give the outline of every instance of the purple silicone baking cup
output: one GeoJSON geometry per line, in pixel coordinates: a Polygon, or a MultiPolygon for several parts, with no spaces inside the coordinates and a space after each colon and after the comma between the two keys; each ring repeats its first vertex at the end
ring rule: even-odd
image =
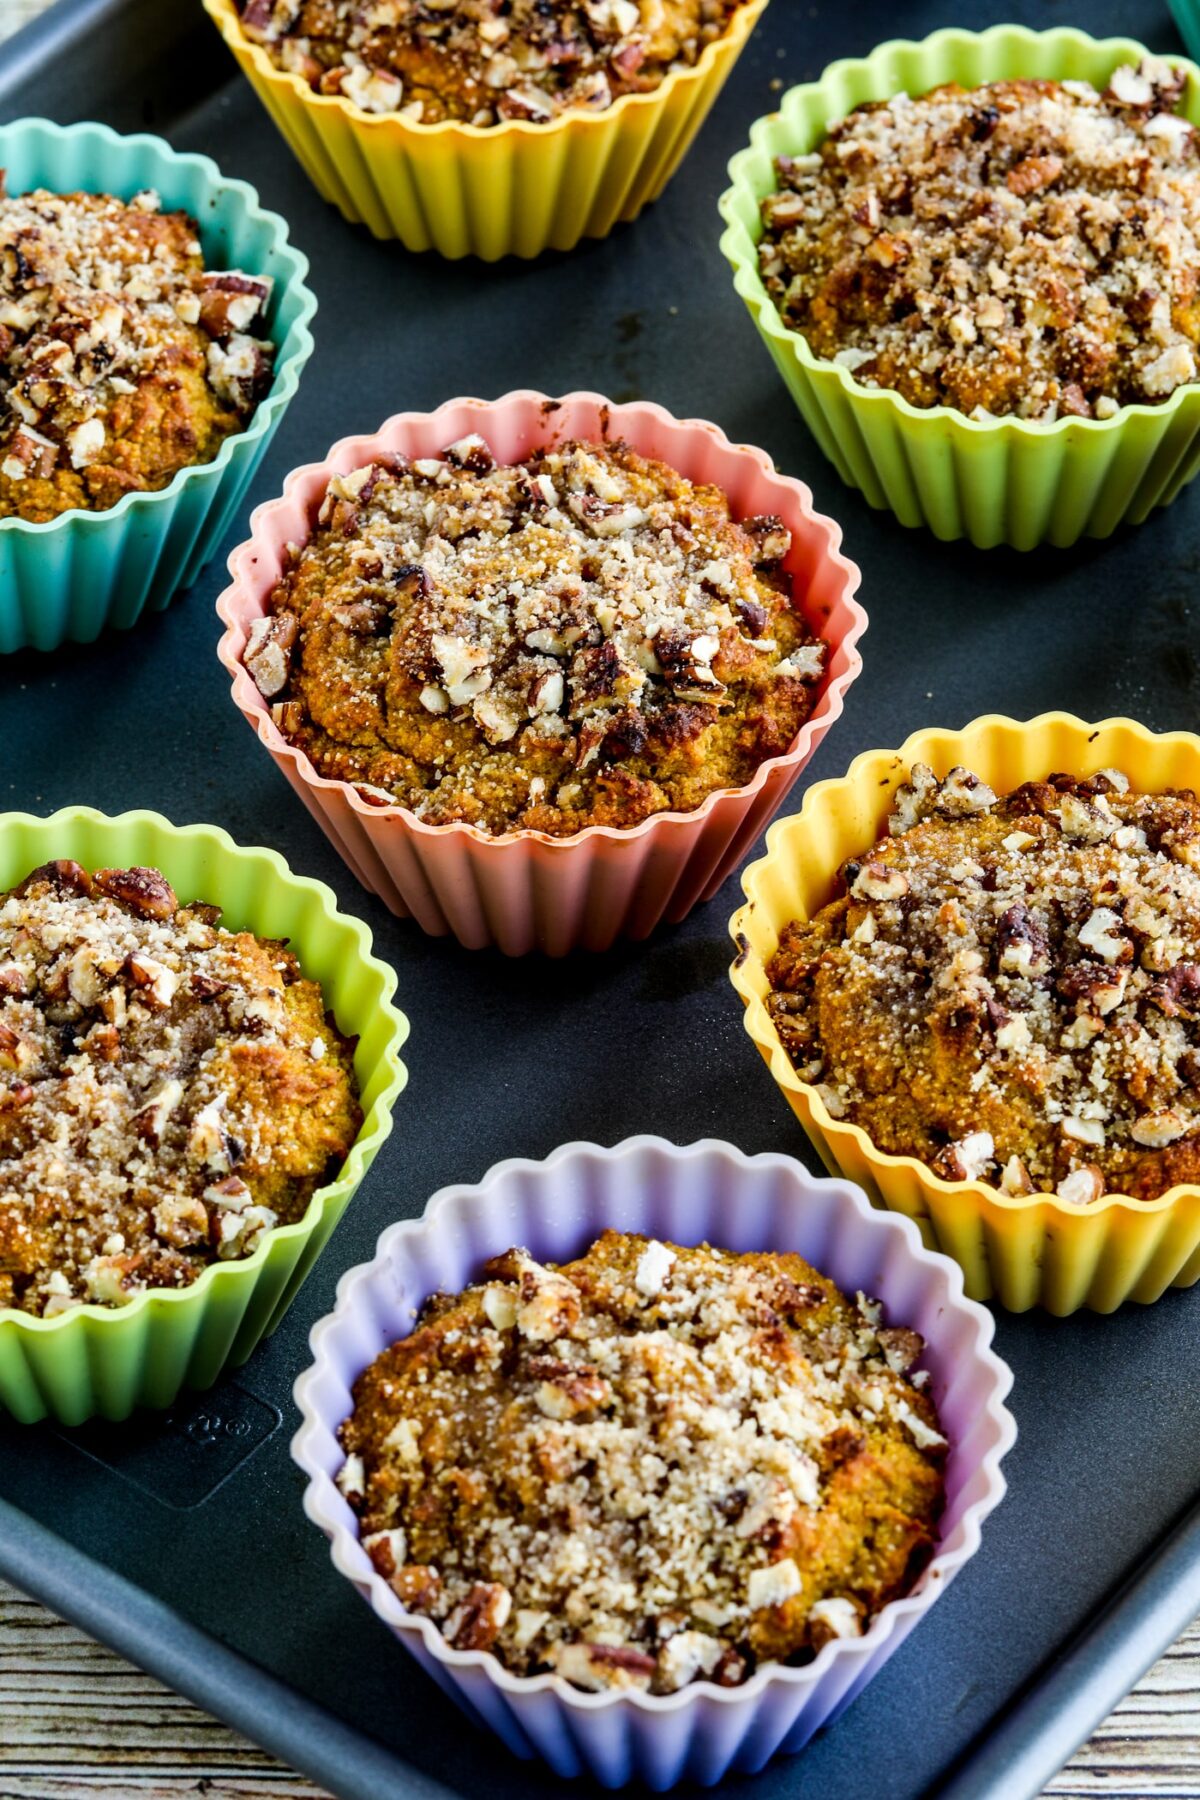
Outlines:
{"type": "Polygon", "coordinates": [[[659,1791],[684,1780],[710,1786],[731,1771],[756,1772],[776,1753],[798,1751],[854,1699],[979,1547],[982,1522],[1006,1492],[1000,1464],[1017,1434],[1004,1402],[1012,1376],[991,1348],[991,1314],[964,1297],[959,1266],[926,1248],[908,1219],[873,1209],[860,1189],[846,1182],[816,1178],[778,1154],[748,1157],[725,1143],[707,1141],[684,1148],[641,1136],[608,1150],[583,1142],[562,1147],[545,1162],[508,1161],[494,1167],[479,1185],[441,1189],[420,1219],[392,1225],[380,1238],[375,1259],[343,1275],[334,1311],[311,1331],[314,1364],[296,1381],[295,1398],[304,1420],[291,1451],[308,1478],[304,1510],[330,1539],[332,1560],[404,1645],[472,1720],[493,1729],[518,1757],[542,1757],[561,1778],[587,1774],[610,1789],[638,1780],[659,1791]],[[946,1463],[946,1502],[935,1556],[909,1596],[884,1607],[862,1638],[832,1640],[807,1667],[766,1664],[740,1689],[699,1681],[669,1696],[582,1693],[554,1675],[516,1677],[487,1652],[453,1650],[429,1620],[406,1610],[362,1550],[355,1515],[334,1484],[344,1458],[335,1432],[351,1409],[352,1384],[382,1349],[411,1330],[418,1309],[429,1293],[462,1289],[489,1257],[520,1244],[540,1260],[564,1261],[582,1253],[606,1226],[691,1245],[706,1241],[738,1251],[798,1252],[847,1292],[865,1291],[882,1299],[888,1323],[912,1326],[927,1340],[922,1360],[951,1446],[946,1463]]]}

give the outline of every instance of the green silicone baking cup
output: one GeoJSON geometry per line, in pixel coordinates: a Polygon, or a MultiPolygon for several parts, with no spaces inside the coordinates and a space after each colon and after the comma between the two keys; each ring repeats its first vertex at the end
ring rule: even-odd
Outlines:
{"type": "Polygon", "coordinates": [[[165,1408],[184,1388],[205,1389],[227,1368],[241,1364],[280,1321],[391,1129],[391,1106],[407,1080],[398,1052],[408,1033],[407,1019],[390,1003],[397,981],[392,970],[371,954],[371,935],[363,924],[339,912],[333,892],[321,883],[293,875],[279,855],[268,849],[239,847],[223,830],[205,825],[177,827],[150,811],[108,817],[89,809],[69,808],[43,819],[24,814],[0,815],[0,894],[41,863],[68,856],[88,867],[142,865],[161,869],[181,897],[218,904],[226,926],[289,940],[306,975],[319,981],[341,1032],[358,1040],[354,1063],[365,1121],[337,1179],[316,1191],[302,1220],[270,1230],[250,1258],[210,1265],[189,1289],[147,1291],[119,1309],[88,1304],[47,1320],[0,1308],[0,1407],[26,1423],[48,1416],[73,1426],[95,1415],[117,1421],[139,1406],[165,1408]]]}
{"type": "MultiPolygon", "coordinates": [[[[719,201],[726,228],[720,243],[741,294],[808,427],[845,482],[860,489],[873,508],[889,509],[907,526],[927,526],[940,539],[1029,549],[1046,542],[1065,547],[1084,536],[1103,537],[1169,503],[1200,468],[1200,383],[1178,388],[1163,405],[1130,405],[1106,422],[1065,418],[1048,423],[1009,419],[976,421],[949,407],[917,409],[892,390],[865,388],[840,366],[815,356],[802,336],[785,326],[759,278],[760,200],[774,190],[773,157],[810,153],[825,136],[830,123],[867,101],[886,100],[901,90],[916,96],[949,81],[968,87],[1008,78],[1084,79],[1102,90],[1116,67],[1151,54],[1131,39],[1097,40],[1068,27],[1037,33],[1016,26],[998,26],[981,33],[946,28],[923,40],[886,42],[865,59],[836,61],[817,81],[788,91],[778,111],[756,121],[749,144],[728,165],[732,184],[719,201]]],[[[1200,69],[1178,57],[1165,57],[1188,74],[1180,111],[1200,126],[1200,69]]]]}
{"type": "Polygon", "coordinates": [[[215,460],[182,469],[161,491],[128,494],[106,512],[72,511],[39,525],[12,518],[0,519],[0,654],[27,647],[50,650],[67,641],[91,642],[105,626],[130,627],[147,610],[162,610],[177,591],[190,585],[219,545],[278,426],[314,345],[309,327],[317,302],[305,282],[308,260],[289,243],[286,222],[261,207],[251,186],[225,177],[207,156],[179,153],[151,135],[120,136],[104,125],[87,123],[64,127],[37,118],[0,126],[0,159],[11,194],[41,185],[59,192],[107,192],[126,199],[145,187],[159,191],[165,210],[184,208],[195,218],[208,267],[242,269],[275,279],[266,330],[276,347],[274,383],[244,430],[225,439],[215,460]]]}

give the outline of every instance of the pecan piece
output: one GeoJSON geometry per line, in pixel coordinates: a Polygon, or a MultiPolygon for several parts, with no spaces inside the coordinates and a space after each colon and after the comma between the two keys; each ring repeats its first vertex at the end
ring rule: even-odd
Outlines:
{"type": "Polygon", "coordinates": [[[999,971],[1034,978],[1047,974],[1051,963],[1049,940],[1041,924],[1023,903],[1019,902],[1005,910],[998,922],[996,936],[999,971]]]}
{"type": "Polygon", "coordinates": [[[31,1067],[37,1058],[36,1048],[30,1040],[21,1036],[9,1026],[0,1022],[0,1069],[7,1069],[20,1073],[31,1067]]]}
{"type": "Polygon", "coordinates": [[[763,635],[769,622],[769,614],[766,608],[756,601],[739,598],[733,604],[746,636],[756,639],[763,635]]]}
{"type": "Polygon", "coordinates": [[[9,480],[20,481],[29,477],[46,478],[54,471],[60,447],[27,424],[18,424],[3,449],[0,470],[9,480]]]}
{"type": "Polygon", "coordinates": [[[1063,159],[1056,154],[1028,156],[1010,169],[1006,178],[1006,186],[1011,193],[1022,197],[1052,185],[1062,174],[1064,166],[1063,159]]]}
{"type": "Polygon", "coordinates": [[[770,566],[778,564],[788,555],[792,544],[792,534],[779,515],[760,515],[746,519],[741,528],[752,540],[754,547],[754,561],[759,566],[770,566]]]}
{"type": "Polygon", "coordinates": [[[986,1131],[976,1131],[947,1146],[936,1155],[931,1165],[935,1173],[949,1181],[982,1179],[994,1159],[995,1147],[992,1135],[986,1131]]]}
{"type": "Polygon", "coordinates": [[[559,1645],[554,1661],[556,1672],[574,1685],[592,1692],[601,1692],[614,1687],[647,1687],[658,1669],[654,1658],[631,1646],[584,1643],[559,1645]]]}
{"type": "Polygon", "coordinates": [[[173,917],[178,909],[178,903],[174,890],[159,871],[141,866],[134,866],[127,869],[101,869],[96,872],[94,880],[97,889],[140,917],[163,920],[173,917]]]}
{"type": "Polygon", "coordinates": [[[1161,981],[1154,984],[1150,991],[1150,998],[1168,1018],[1180,1016],[1191,1018],[1200,1017],[1200,965],[1193,963],[1178,963],[1161,981]]]}
{"type": "Polygon", "coordinates": [[[446,1621],[443,1634],[456,1648],[488,1650],[493,1645],[509,1615],[512,1603],[511,1593],[503,1584],[480,1582],[473,1585],[464,1601],[457,1606],[446,1621]]]}
{"type": "Polygon", "coordinates": [[[885,1327],[878,1329],[876,1334],[889,1367],[897,1373],[904,1373],[920,1355],[924,1347],[924,1339],[916,1331],[903,1327],[885,1327]]]}
{"type": "Polygon", "coordinates": [[[251,627],[243,657],[244,664],[264,698],[271,699],[286,686],[290,674],[291,658],[298,634],[298,622],[292,614],[282,613],[256,619],[251,627]]]}
{"type": "Polygon", "coordinates": [[[157,960],[139,953],[129,953],[122,966],[122,971],[132,986],[139,990],[139,997],[155,1008],[165,1010],[170,1007],[179,983],[179,976],[157,960]]]}
{"type": "Polygon", "coordinates": [[[272,705],[271,712],[272,720],[284,736],[293,736],[303,725],[304,712],[302,703],[297,701],[288,701],[272,705]]]}
{"type": "Polygon", "coordinates": [[[538,1383],[534,1397],[539,1412],[552,1420],[579,1419],[604,1407],[612,1398],[611,1386],[592,1365],[567,1363],[550,1357],[530,1357],[527,1367],[529,1375],[538,1383]]]}
{"type": "Polygon", "coordinates": [[[474,473],[486,473],[495,468],[495,461],[487,444],[481,436],[473,433],[465,436],[445,449],[444,458],[447,463],[474,473]]]}
{"type": "Polygon", "coordinates": [[[245,331],[263,316],[269,303],[273,283],[270,277],[249,276],[239,271],[207,271],[201,277],[199,324],[208,335],[223,343],[236,333],[245,331]]]}
{"type": "Polygon", "coordinates": [[[44,885],[59,893],[73,892],[82,895],[91,895],[93,888],[92,878],[80,864],[70,859],[61,859],[41,865],[29,873],[13,892],[19,897],[23,897],[36,887],[44,885]]]}

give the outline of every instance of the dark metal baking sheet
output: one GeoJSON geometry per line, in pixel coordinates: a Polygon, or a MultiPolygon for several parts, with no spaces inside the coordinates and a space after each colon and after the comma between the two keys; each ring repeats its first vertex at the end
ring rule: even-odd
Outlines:
{"type": "MultiPolygon", "coordinates": [[[[214,1393],[184,1401],[169,1418],[71,1433],[0,1426],[0,1571],[347,1797],[539,1796],[576,1791],[518,1763],[463,1722],[331,1568],[324,1540],[300,1513],[301,1479],[289,1461],[290,1387],[342,1270],[370,1254],[379,1231],[447,1181],[477,1178],[501,1156],[545,1154],[565,1139],[657,1130],[682,1143],[705,1134],[812,1158],[746,1036],[726,972],[736,880],[683,926],[600,958],[511,963],[423,938],[360,890],[236,715],[214,653],[220,561],[167,613],[94,646],[0,660],[0,805],[45,811],[64,803],[156,807],[178,822],[211,820],[329,882],[398,969],[412,1075],[388,1146],[277,1335],[214,1393]]],[[[67,0],[0,54],[0,116],[96,117],[211,153],[285,215],[314,266],[317,350],[250,498],[274,495],[287,469],[403,407],[430,407],[456,393],[587,386],[717,420],[733,438],[762,444],[842,522],[871,616],[864,674],[809,773],[840,774],[854,754],[931,722],[956,725],[992,707],[1026,717],[1051,705],[1194,729],[1200,712],[1200,486],[1138,531],[1069,552],[979,553],[905,531],[840,485],[792,411],[715,248],[725,163],[777,90],[899,30],[919,37],[951,16],[934,2],[776,0],[679,178],[656,208],[602,245],[491,270],[412,257],[347,225],[310,190],[193,0],[67,0]]],[[[960,1800],[1020,1800],[1038,1787],[1200,1605],[1199,1288],[1110,1318],[999,1317],[997,1345],[1013,1366],[1020,1439],[1006,1466],[1012,1488],[970,1566],[847,1715],[800,1757],[728,1786],[747,1800],[909,1800],[939,1791],[960,1800]]],[[[1177,48],[1163,0],[1078,0],[1074,23],[1177,48]]],[[[1060,6],[986,3],[954,7],[956,22],[1063,23],[1060,6]]]]}

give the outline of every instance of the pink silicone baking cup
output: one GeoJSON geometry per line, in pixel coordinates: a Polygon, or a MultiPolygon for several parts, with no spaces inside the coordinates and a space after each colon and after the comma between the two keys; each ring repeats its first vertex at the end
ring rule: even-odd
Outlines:
{"type": "Polygon", "coordinates": [[[716,425],[679,420],[652,404],[614,405],[595,393],[576,393],[557,400],[525,390],[493,402],[457,398],[432,413],[396,414],[375,435],[341,439],[323,463],[303,466],[288,476],[282,496],[253,512],[250,538],[229,557],[231,583],[216,604],[226,628],[218,654],[231,675],[233,699],[281,770],[361,882],[399,916],[412,918],[430,935],[453,934],[467,949],[493,946],[510,955],[607,949],[617,937],[644,938],[663,921],[676,922],[716,892],[781,806],[797,777],[842,711],[845,693],[862,667],[857,647],[868,617],[855,598],[861,572],[840,553],[841,529],[815,510],[807,485],[779,474],[763,451],[731,444],[716,425]],[[513,462],[563,438],[627,440],[641,454],[661,459],[694,481],[718,485],[739,517],[778,513],[793,533],[786,570],[794,582],[797,609],[831,647],[812,713],[786,754],[766,760],[746,787],[714,793],[693,813],[662,813],[629,830],[593,826],[563,840],[527,830],[492,837],[469,825],[430,826],[401,805],[373,805],[352,784],[320,777],[307,757],[284,739],[241,659],[250,626],[267,611],[288,543],[306,540],[329,480],[389,451],[429,458],[470,432],[482,435],[499,462],[513,462]]]}
{"type": "Polygon", "coordinates": [[[817,1178],[779,1154],[748,1157],[725,1143],[706,1141],[681,1149],[654,1137],[637,1137],[608,1150],[583,1142],[562,1147],[545,1162],[508,1161],[494,1167],[478,1186],[446,1187],[429,1202],[422,1219],[393,1225],[380,1238],[375,1258],[341,1277],[334,1311],[310,1334],[314,1362],[294,1386],[302,1421],[291,1454],[308,1478],[304,1510],[330,1539],[332,1560],[392,1632],[473,1721],[491,1728],[518,1757],[541,1757],[563,1778],[587,1773],[608,1788],[639,1781],[659,1791],[684,1780],[710,1786],[731,1771],[756,1772],[775,1754],[798,1751],[855,1698],[978,1549],[983,1521],[1005,1494],[1000,1462],[1015,1440],[1016,1427],[1004,1404],[1012,1374],[991,1349],[993,1317],[964,1296],[959,1266],[925,1247],[910,1220],[873,1209],[861,1189],[843,1181],[817,1178]],[[419,1306],[433,1291],[461,1291],[491,1256],[521,1244],[540,1260],[564,1261],[581,1254],[606,1226],[691,1245],[706,1241],[738,1251],[798,1252],[850,1294],[862,1290],[882,1300],[888,1323],[911,1326],[927,1340],[922,1357],[949,1445],[945,1503],[935,1556],[909,1595],[884,1607],[861,1638],[832,1640],[805,1668],[766,1663],[743,1687],[724,1689],[702,1680],[668,1696],[584,1693],[554,1675],[516,1677],[487,1652],[453,1650],[429,1620],[407,1610],[375,1570],[359,1540],[356,1517],[335,1484],[345,1457],[335,1433],[352,1408],[352,1384],[381,1350],[410,1331],[419,1306]]]}

